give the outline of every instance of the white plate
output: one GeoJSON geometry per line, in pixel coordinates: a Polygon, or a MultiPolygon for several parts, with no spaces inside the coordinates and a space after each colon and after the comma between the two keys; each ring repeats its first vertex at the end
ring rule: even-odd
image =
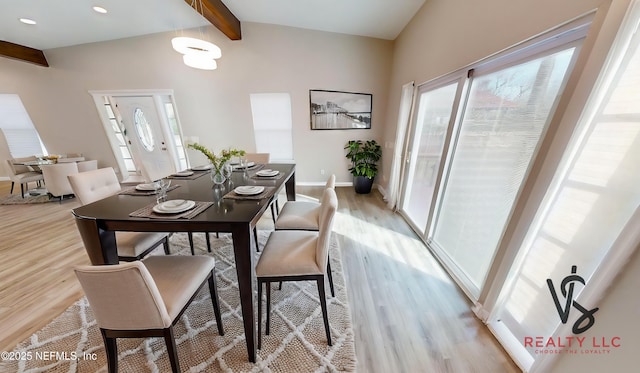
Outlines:
{"type": "Polygon", "coordinates": [[[210,164],[206,164],[208,165],[203,165],[192,167],[191,169],[195,171],[203,171],[208,170],[212,168],[212,165],[210,164]]]}
{"type": "Polygon", "coordinates": [[[279,174],[279,171],[275,170],[267,169],[262,170],[255,173],[257,174],[255,175],[265,177],[270,177],[275,176],[279,174]]]}
{"type": "MultiPolygon", "coordinates": [[[[234,167],[232,168],[237,169],[241,169],[245,168],[238,164],[232,166],[234,167]]],[[[255,165],[255,162],[248,162],[247,166],[245,167],[247,168],[251,167],[255,165]]]]}
{"type": "Polygon", "coordinates": [[[155,187],[154,183],[148,183],[146,184],[140,184],[136,185],[135,189],[141,191],[155,191],[156,188],[155,187]]]}
{"type": "Polygon", "coordinates": [[[181,171],[176,173],[175,172],[174,176],[178,176],[182,177],[189,176],[193,175],[195,173],[192,171],[181,171]]]}
{"type": "Polygon", "coordinates": [[[170,214],[183,212],[188,210],[192,208],[196,205],[195,201],[187,200],[170,200],[165,202],[164,202],[154,206],[153,209],[154,212],[164,214],[170,214]]]}
{"type": "Polygon", "coordinates": [[[264,187],[262,186],[240,186],[236,188],[235,187],[234,191],[236,194],[243,195],[255,195],[260,193],[264,191],[264,187]]]}

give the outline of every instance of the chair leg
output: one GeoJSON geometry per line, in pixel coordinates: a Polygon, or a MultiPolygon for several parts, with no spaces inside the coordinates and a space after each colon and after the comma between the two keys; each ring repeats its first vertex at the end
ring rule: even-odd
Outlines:
{"type": "Polygon", "coordinates": [[[257,252],[261,251],[259,249],[258,238],[257,231],[257,227],[254,227],[254,239],[256,248],[256,252],[257,252]]]}
{"type": "Polygon", "coordinates": [[[262,331],[262,287],[263,283],[259,278],[258,280],[258,312],[258,349],[261,349],[262,331]]]}
{"type": "Polygon", "coordinates": [[[14,193],[13,192],[14,187],[15,183],[15,182],[12,181],[11,186],[10,194],[14,193]]]}
{"type": "Polygon", "coordinates": [[[329,325],[327,308],[326,301],[326,297],[324,285],[324,276],[320,276],[317,280],[318,291],[323,317],[326,334],[329,347],[332,346],[332,342],[330,333],[330,329],[329,325]]]}
{"type": "Polygon", "coordinates": [[[266,320],[265,335],[269,335],[270,329],[270,316],[271,306],[270,302],[271,298],[271,282],[267,281],[266,284],[266,320]]]}
{"type": "Polygon", "coordinates": [[[271,203],[270,206],[272,218],[274,225],[276,224],[276,215],[274,205],[274,203],[271,203]]]}
{"type": "MultiPolygon", "coordinates": [[[[206,232],[205,234],[207,249],[210,254],[211,252],[211,248],[209,232],[206,232]]],[[[216,233],[217,235],[217,232],[216,233]]]]}
{"type": "Polygon", "coordinates": [[[208,281],[209,283],[209,288],[215,315],[216,321],[218,327],[219,335],[224,335],[224,331],[222,323],[218,294],[217,293],[217,287],[215,275],[215,271],[213,271],[208,281]]]}
{"type": "Polygon", "coordinates": [[[116,338],[111,338],[106,336],[106,331],[103,329],[101,329],[101,332],[105,346],[106,356],[107,354],[108,372],[111,373],[118,373],[117,350],[117,345],[116,338]]]}
{"type": "Polygon", "coordinates": [[[177,349],[175,344],[175,340],[173,330],[173,326],[171,326],[163,331],[165,341],[167,348],[167,353],[169,357],[173,373],[180,373],[180,367],[178,361],[177,349]]]}
{"type": "Polygon", "coordinates": [[[165,255],[170,255],[170,250],[168,236],[164,239],[163,243],[165,255]]]}
{"type": "Polygon", "coordinates": [[[327,271],[330,287],[332,297],[335,297],[334,285],[332,275],[330,263],[330,257],[328,257],[327,266],[327,271]]]}
{"type": "Polygon", "coordinates": [[[194,245],[193,240],[193,236],[192,232],[188,232],[188,238],[190,246],[192,256],[193,255],[195,255],[194,245]]]}
{"type": "Polygon", "coordinates": [[[24,197],[24,184],[21,183],[21,195],[23,199],[24,197]]]}

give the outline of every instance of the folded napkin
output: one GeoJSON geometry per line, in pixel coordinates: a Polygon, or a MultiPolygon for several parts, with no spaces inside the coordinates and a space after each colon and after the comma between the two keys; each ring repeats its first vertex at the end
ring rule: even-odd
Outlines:
{"type": "Polygon", "coordinates": [[[235,193],[233,190],[224,195],[223,198],[229,199],[246,200],[259,200],[269,198],[274,195],[275,191],[275,187],[264,187],[264,189],[261,193],[254,195],[243,195],[235,193]]]}
{"type": "MultiPolygon", "coordinates": [[[[156,194],[156,190],[137,190],[134,185],[134,187],[131,187],[124,189],[117,194],[121,195],[145,196],[148,196],[156,194]]],[[[167,193],[168,192],[181,186],[179,185],[172,185],[167,189],[167,193]]]]}
{"type": "Polygon", "coordinates": [[[191,209],[180,213],[172,214],[159,214],[153,211],[153,209],[156,203],[152,203],[129,214],[129,216],[134,217],[148,218],[163,219],[190,219],[196,216],[211,206],[214,202],[207,202],[195,201],[196,205],[191,209]]]}

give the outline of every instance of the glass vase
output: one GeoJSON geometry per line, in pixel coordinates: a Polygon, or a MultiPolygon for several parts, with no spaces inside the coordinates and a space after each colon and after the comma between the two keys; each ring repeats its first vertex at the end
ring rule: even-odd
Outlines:
{"type": "Polygon", "coordinates": [[[212,180],[214,184],[218,185],[223,184],[226,180],[226,178],[222,172],[222,170],[215,167],[212,167],[211,172],[211,180],[212,180]]]}

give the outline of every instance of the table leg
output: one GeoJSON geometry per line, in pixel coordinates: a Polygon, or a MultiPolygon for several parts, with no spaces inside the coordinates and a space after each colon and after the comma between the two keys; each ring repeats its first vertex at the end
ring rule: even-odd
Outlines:
{"type": "Polygon", "coordinates": [[[289,201],[295,201],[296,199],[295,186],[295,170],[290,177],[285,183],[286,193],[288,202],[289,201]]]}
{"type": "Polygon", "coordinates": [[[254,306],[254,285],[255,281],[254,258],[251,248],[251,228],[249,224],[236,224],[232,226],[232,237],[234,248],[235,259],[239,290],[241,302],[241,307],[249,361],[253,363],[256,361],[256,328],[254,306]]]}

